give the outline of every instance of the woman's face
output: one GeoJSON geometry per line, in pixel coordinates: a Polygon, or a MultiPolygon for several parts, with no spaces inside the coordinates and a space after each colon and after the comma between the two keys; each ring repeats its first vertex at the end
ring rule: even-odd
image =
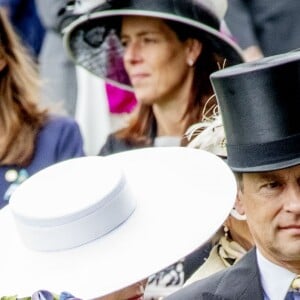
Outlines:
{"type": "Polygon", "coordinates": [[[152,104],[158,101],[168,100],[177,96],[181,91],[186,81],[190,79],[193,73],[191,66],[189,66],[189,61],[196,55],[191,51],[191,38],[184,42],[179,41],[175,32],[164,22],[158,18],[134,16],[123,16],[121,31],[121,40],[124,47],[124,65],[136,94],[138,100],[146,104],[152,104]]]}

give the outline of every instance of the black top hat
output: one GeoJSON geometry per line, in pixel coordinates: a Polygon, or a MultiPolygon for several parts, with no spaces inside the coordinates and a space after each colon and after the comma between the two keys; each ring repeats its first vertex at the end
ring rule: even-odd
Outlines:
{"type": "Polygon", "coordinates": [[[213,73],[211,79],[221,110],[227,141],[228,162],[233,171],[244,172],[255,172],[276,170],[300,164],[300,123],[299,119],[300,109],[300,51],[295,51],[262,59],[258,61],[238,65],[213,73]]]}
{"type": "Polygon", "coordinates": [[[95,0],[95,5],[86,12],[70,24],[63,30],[64,36],[64,43],[71,58],[77,63],[96,75],[105,79],[105,80],[130,89],[131,85],[124,67],[122,58],[123,50],[121,43],[118,37],[118,33],[120,26],[121,17],[127,15],[148,16],[161,18],[177,22],[183,26],[188,26],[187,32],[194,32],[197,37],[210,45],[213,51],[228,59],[230,64],[241,63],[243,60],[242,52],[235,42],[223,32],[221,31],[221,27],[227,7],[227,0],[107,0],[99,1],[95,0]]]}

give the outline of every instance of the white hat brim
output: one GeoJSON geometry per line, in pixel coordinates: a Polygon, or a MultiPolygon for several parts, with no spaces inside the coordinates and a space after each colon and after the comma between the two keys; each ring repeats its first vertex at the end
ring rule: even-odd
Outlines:
{"type": "Polygon", "coordinates": [[[82,246],[69,250],[53,252],[40,252],[31,250],[25,247],[19,238],[9,206],[0,212],[1,243],[0,252],[0,295],[10,295],[27,296],[40,289],[44,289],[57,293],[67,291],[82,299],[91,299],[113,292],[143,279],[177,261],[193,251],[208,240],[223,223],[233,206],[236,194],[236,185],[234,177],[230,169],[221,159],[205,151],[178,147],[172,148],[154,148],[135,150],[109,156],[104,159],[119,163],[137,199],[137,206],[131,217],[116,229],[99,239],[82,246]]]}

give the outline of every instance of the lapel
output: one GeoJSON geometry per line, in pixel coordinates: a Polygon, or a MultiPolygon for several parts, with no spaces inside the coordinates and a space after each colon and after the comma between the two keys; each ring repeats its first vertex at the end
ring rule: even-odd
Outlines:
{"type": "Polygon", "coordinates": [[[231,300],[227,298],[225,298],[223,296],[211,294],[212,293],[203,293],[202,298],[200,299],[205,300],[231,300]]]}
{"type": "Polygon", "coordinates": [[[256,257],[256,252],[254,247],[235,265],[231,267],[225,272],[218,285],[217,288],[213,294],[208,292],[202,294],[203,300],[231,300],[235,299],[242,300],[263,300],[263,290],[260,281],[260,277],[256,257]]]}

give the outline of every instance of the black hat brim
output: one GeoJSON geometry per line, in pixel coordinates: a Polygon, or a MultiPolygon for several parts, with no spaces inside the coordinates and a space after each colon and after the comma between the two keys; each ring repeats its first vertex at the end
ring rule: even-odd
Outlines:
{"type": "Polygon", "coordinates": [[[120,86],[126,89],[132,89],[129,79],[123,65],[123,49],[118,36],[119,25],[122,16],[130,15],[156,17],[177,22],[189,26],[199,34],[199,39],[208,44],[215,53],[222,57],[226,58],[231,65],[240,63],[244,61],[241,49],[238,46],[233,40],[216,29],[205,24],[194,20],[172,14],[149,11],[141,11],[126,9],[121,9],[117,10],[111,10],[96,12],[80,17],[69,25],[64,31],[64,44],[67,51],[73,61],[97,76],[102,78],[107,81],[120,86]]]}

